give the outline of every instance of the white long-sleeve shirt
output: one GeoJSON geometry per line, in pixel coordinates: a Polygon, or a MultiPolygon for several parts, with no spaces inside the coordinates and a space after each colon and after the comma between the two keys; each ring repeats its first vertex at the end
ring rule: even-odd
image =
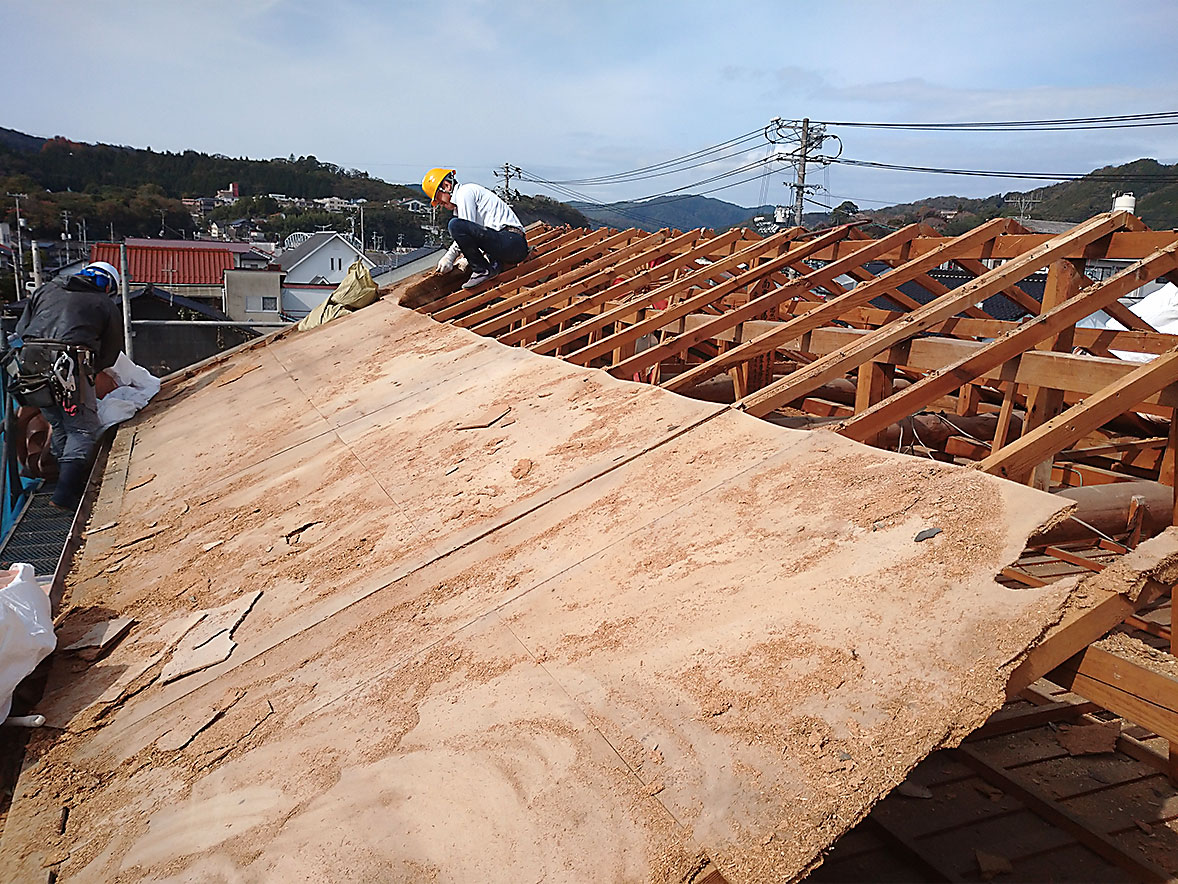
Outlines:
{"type": "MultiPolygon", "coordinates": [[[[507,227],[516,227],[522,229],[522,224],[510,206],[491,190],[474,183],[466,183],[458,185],[451,195],[455,214],[458,218],[476,223],[484,227],[498,230],[507,227]]],[[[461,252],[458,243],[453,242],[446,256],[451,264],[461,252]]]]}
{"type": "Polygon", "coordinates": [[[517,227],[522,229],[522,224],[512,209],[496,194],[483,186],[473,183],[465,183],[458,186],[453,192],[451,198],[455,206],[455,214],[461,219],[473,222],[492,229],[501,229],[505,227],[517,227]]]}

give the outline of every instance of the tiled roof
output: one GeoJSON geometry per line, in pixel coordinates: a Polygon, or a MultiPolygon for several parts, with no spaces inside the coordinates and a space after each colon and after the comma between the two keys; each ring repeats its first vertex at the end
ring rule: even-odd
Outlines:
{"type": "MultiPolygon", "coordinates": [[[[224,248],[174,247],[145,246],[128,244],[127,252],[130,281],[137,284],[152,283],[168,286],[179,285],[222,285],[224,271],[235,268],[234,252],[224,248]]],[[[119,267],[119,245],[115,243],[96,243],[91,247],[91,261],[105,261],[119,267]]]]}
{"type": "Polygon", "coordinates": [[[130,246],[154,248],[197,249],[214,249],[225,250],[235,253],[248,253],[256,249],[256,244],[244,242],[232,242],[216,240],[168,240],[144,238],[126,238],[126,244],[130,246]]]}

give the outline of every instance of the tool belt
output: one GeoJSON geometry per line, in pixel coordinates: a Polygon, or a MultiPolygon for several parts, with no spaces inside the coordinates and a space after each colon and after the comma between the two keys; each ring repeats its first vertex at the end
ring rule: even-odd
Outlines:
{"type": "Polygon", "coordinates": [[[82,404],[84,383],[94,384],[94,353],[87,346],[40,339],[18,339],[14,346],[4,354],[0,361],[7,376],[9,390],[19,405],[41,408],[60,406],[69,414],[74,414],[82,404]]]}

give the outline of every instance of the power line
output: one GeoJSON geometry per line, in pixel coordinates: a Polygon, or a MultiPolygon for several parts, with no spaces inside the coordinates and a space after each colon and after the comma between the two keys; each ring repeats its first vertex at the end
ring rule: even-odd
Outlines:
{"type": "MultiPolygon", "coordinates": [[[[761,128],[752,131],[717,144],[668,160],[631,170],[594,177],[553,181],[548,183],[567,185],[583,186],[618,183],[631,180],[641,180],[647,177],[657,177],[648,173],[670,174],[661,171],[670,167],[694,161],[761,136],[765,131],[761,128]]],[[[685,167],[693,168],[728,157],[721,157],[685,167]]]]}
{"type": "Polygon", "coordinates": [[[1121,183],[1143,181],[1166,183],[1178,182],[1178,175],[1172,174],[1148,175],[1116,174],[1092,172],[1088,173],[1045,173],[964,169],[917,166],[858,160],[847,158],[828,158],[829,162],[852,166],[902,171],[982,177],[1069,181],[1085,180],[1121,183]]]}
{"type": "Polygon", "coordinates": [[[1159,112],[1146,114],[1036,120],[939,123],[891,123],[848,121],[817,121],[820,125],[886,129],[928,131],[1063,131],[1076,129],[1131,128],[1178,125],[1178,112],[1159,112]]]}

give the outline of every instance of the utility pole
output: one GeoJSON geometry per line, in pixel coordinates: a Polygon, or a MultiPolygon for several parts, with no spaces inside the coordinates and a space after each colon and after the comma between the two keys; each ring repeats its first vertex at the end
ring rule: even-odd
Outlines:
{"type": "Polygon", "coordinates": [[[33,274],[34,289],[39,288],[42,284],[42,267],[41,256],[38,244],[36,240],[32,240],[31,243],[33,274]]]}
{"type": "Polygon", "coordinates": [[[17,293],[16,299],[19,300],[24,296],[22,279],[23,269],[23,241],[21,228],[20,199],[24,198],[28,198],[26,194],[9,192],[8,195],[14,198],[16,207],[16,234],[18,249],[18,260],[15,275],[15,281],[17,293]]]}
{"type": "Polygon", "coordinates": [[[61,237],[64,242],[66,251],[66,265],[71,263],[70,245],[71,235],[69,232],[69,216],[70,214],[68,210],[62,210],[64,232],[61,237]]]}
{"type": "Polygon", "coordinates": [[[795,187],[794,226],[802,226],[802,220],[804,203],[806,163],[809,144],[809,121],[807,117],[802,120],[801,141],[797,166],[797,182],[795,187]]]}
{"type": "Polygon", "coordinates": [[[129,295],[128,262],[128,254],[125,240],[119,247],[120,273],[120,292],[122,307],[124,330],[124,351],[129,359],[133,359],[133,352],[131,308],[129,295]]]}
{"type": "Polygon", "coordinates": [[[495,170],[494,175],[498,178],[503,178],[504,182],[501,194],[505,200],[509,200],[519,198],[520,194],[516,191],[511,191],[511,177],[519,178],[522,174],[522,170],[518,167],[505,162],[501,170],[495,170]]]}
{"type": "Polygon", "coordinates": [[[766,130],[766,135],[772,143],[797,143],[795,150],[779,155],[778,159],[791,161],[795,168],[795,183],[786,185],[794,191],[793,220],[795,225],[802,226],[802,222],[806,195],[820,188],[806,184],[807,166],[813,163],[828,164],[832,158],[814,155],[828,137],[838,140],[836,136],[827,136],[823,124],[812,124],[807,117],[799,121],[789,121],[774,119],[766,130]]]}
{"type": "Polygon", "coordinates": [[[1013,200],[1007,199],[1016,203],[1019,208],[1019,220],[1029,220],[1031,208],[1036,204],[1042,201],[1043,199],[1027,195],[1019,194],[1014,196],[1013,200]]]}

